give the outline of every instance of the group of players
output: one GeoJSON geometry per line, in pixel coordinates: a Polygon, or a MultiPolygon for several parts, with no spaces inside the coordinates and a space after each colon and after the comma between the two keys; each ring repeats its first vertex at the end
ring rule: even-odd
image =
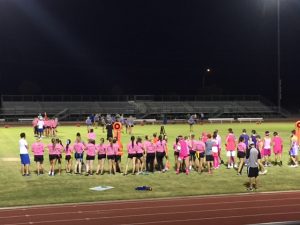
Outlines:
{"type": "MultiPolygon", "coordinates": [[[[174,153],[174,167],[177,174],[184,172],[188,175],[193,169],[200,173],[206,171],[211,174],[214,169],[218,169],[223,162],[221,155],[222,141],[217,129],[213,134],[208,134],[203,132],[201,137],[197,140],[194,134],[185,137],[180,135],[175,140],[172,153],[168,150],[168,139],[163,125],[158,136],[155,132],[152,137],[146,136],[144,138],[132,136],[126,146],[127,152],[127,161],[123,170],[121,160],[123,158],[123,146],[118,142],[116,138],[108,137],[106,141],[102,138],[98,141],[92,128],[88,131],[88,143],[85,143],[78,132],[73,144],[69,138],[65,145],[58,139],[52,138],[51,143],[44,145],[39,135],[36,142],[31,145],[31,149],[34,155],[34,160],[37,164],[37,175],[43,173],[43,165],[45,150],[48,150],[50,164],[49,175],[54,176],[56,164],[58,164],[58,172],[60,175],[62,168],[63,154],[65,154],[66,167],[65,169],[67,173],[81,174],[85,172],[87,176],[95,174],[104,174],[105,170],[105,162],[108,161],[108,171],[110,175],[119,172],[127,175],[130,168],[132,174],[139,174],[143,172],[153,172],[155,171],[164,172],[170,169],[169,155],[174,153]],[[96,170],[93,168],[95,160],[98,160],[96,170]],[[71,162],[74,156],[75,163],[71,162]]],[[[256,148],[259,152],[259,157],[258,166],[262,173],[266,173],[265,167],[275,165],[282,166],[283,141],[276,131],[271,138],[270,132],[266,131],[263,137],[257,134],[254,129],[249,137],[245,129],[237,139],[230,127],[225,140],[225,145],[227,160],[227,169],[236,168],[237,175],[241,175],[244,166],[247,165],[247,152],[252,148],[256,148]],[[271,157],[272,151],[274,155],[274,161],[272,162],[271,157]]],[[[298,167],[298,139],[295,131],[292,131],[289,149],[289,154],[291,158],[291,167],[298,167]]],[[[29,174],[28,169],[26,171],[26,159],[23,164],[25,167],[22,171],[23,175],[29,174]]],[[[21,134],[21,140],[24,146],[25,134],[21,134]]]]}

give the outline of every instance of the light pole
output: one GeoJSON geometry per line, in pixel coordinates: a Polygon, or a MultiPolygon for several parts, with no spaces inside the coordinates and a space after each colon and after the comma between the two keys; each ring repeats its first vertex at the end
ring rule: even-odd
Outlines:
{"type": "Polygon", "coordinates": [[[278,110],[279,114],[281,110],[281,75],[281,51],[280,34],[280,0],[277,0],[277,71],[278,89],[278,110]]]}
{"type": "Polygon", "coordinates": [[[211,71],[210,67],[209,69],[208,67],[205,71],[204,75],[203,73],[202,82],[202,88],[205,88],[205,81],[206,75],[210,73],[211,71]]]}

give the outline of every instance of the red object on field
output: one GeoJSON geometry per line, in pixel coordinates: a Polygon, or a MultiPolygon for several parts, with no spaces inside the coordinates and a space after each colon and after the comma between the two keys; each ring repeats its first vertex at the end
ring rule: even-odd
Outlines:
{"type": "Polygon", "coordinates": [[[295,129],[296,127],[295,131],[296,129],[296,135],[298,139],[298,145],[300,142],[300,121],[297,121],[295,124],[295,129]]]}
{"type": "Polygon", "coordinates": [[[80,127],[80,124],[76,124],[77,127],[80,127]]]}
{"type": "Polygon", "coordinates": [[[7,128],[11,127],[10,126],[6,124],[4,127],[7,128]]]}

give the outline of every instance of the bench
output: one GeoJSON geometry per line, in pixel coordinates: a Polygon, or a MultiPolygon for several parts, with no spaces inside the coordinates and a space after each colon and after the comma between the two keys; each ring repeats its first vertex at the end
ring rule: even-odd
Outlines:
{"type": "Polygon", "coordinates": [[[263,120],[263,118],[237,118],[237,119],[240,123],[243,122],[251,122],[249,123],[254,122],[260,122],[260,124],[263,120]]]}
{"type": "Polygon", "coordinates": [[[5,122],[5,119],[0,119],[0,122],[5,122]]]}
{"type": "Polygon", "coordinates": [[[207,120],[211,123],[215,122],[219,122],[223,123],[223,121],[226,122],[230,122],[230,123],[234,122],[234,118],[210,118],[207,120]]]}
{"type": "Polygon", "coordinates": [[[19,118],[18,121],[22,123],[23,122],[31,122],[35,119],[33,118],[19,118]]]}
{"type": "Polygon", "coordinates": [[[154,124],[156,121],[156,119],[136,119],[135,118],[134,123],[149,123],[154,124]]]}

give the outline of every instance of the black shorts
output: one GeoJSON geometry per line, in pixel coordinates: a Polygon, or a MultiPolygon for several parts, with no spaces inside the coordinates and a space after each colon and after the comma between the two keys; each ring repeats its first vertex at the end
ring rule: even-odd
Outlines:
{"type": "Polygon", "coordinates": [[[192,150],[190,150],[190,156],[192,160],[195,160],[196,156],[195,157],[196,151],[192,150]]]}
{"type": "Polygon", "coordinates": [[[200,152],[199,154],[199,158],[204,158],[205,156],[205,152],[200,152]]]}
{"type": "Polygon", "coordinates": [[[238,151],[237,156],[239,158],[245,158],[246,154],[245,152],[238,151]]]}
{"type": "Polygon", "coordinates": [[[121,163],[121,155],[117,155],[116,154],[115,159],[116,162],[120,161],[121,163]]]}
{"type": "Polygon", "coordinates": [[[179,156],[179,152],[174,151],[176,152],[173,153],[175,154],[173,155],[178,157],[179,156]]]}
{"type": "Polygon", "coordinates": [[[212,155],[206,155],[206,161],[214,161],[214,159],[212,155]]]}
{"type": "Polygon", "coordinates": [[[136,156],[137,159],[139,159],[143,157],[143,153],[137,153],[136,156]]]}
{"type": "Polygon", "coordinates": [[[49,157],[49,161],[51,161],[58,158],[58,155],[56,154],[50,154],[49,157]]]}
{"type": "Polygon", "coordinates": [[[107,155],[107,159],[111,160],[115,160],[115,155],[107,155]]]}
{"type": "Polygon", "coordinates": [[[128,154],[128,158],[132,159],[133,157],[137,157],[137,154],[128,154]]]}
{"type": "Polygon", "coordinates": [[[43,163],[44,159],[43,155],[35,155],[34,157],[34,161],[37,162],[43,163]]]}
{"type": "Polygon", "coordinates": [[[71,155],[66,155],[65,158],[65,160],[69,161],[70,159],[71,161],[71,155]]]}
{"type": "Polygon", "coordinates": [[[106,154],[98,154],[98,160],[105,159],[106,159],[106,154]]]}
{"type": "Polygon", "coordinates": [[[95,160],[95,156],[87,155],[86,158],[86,160],[95,160]]]}
{"type": "Polygon", "coordinates": [[[258,167],[248,167],[247,171],[249,179],[250,178],[255,177],[255,178],[258,177],[259,173],[258,167]]]}

